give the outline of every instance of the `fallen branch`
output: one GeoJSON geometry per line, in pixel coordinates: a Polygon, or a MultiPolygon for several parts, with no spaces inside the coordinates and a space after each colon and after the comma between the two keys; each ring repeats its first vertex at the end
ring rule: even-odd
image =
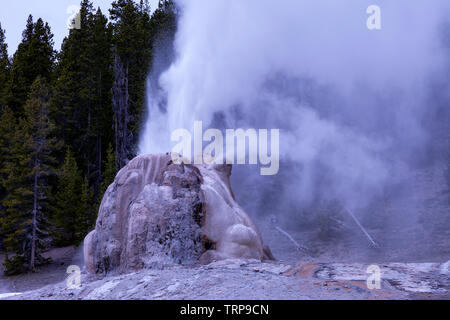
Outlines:
{"type": "Polygon", "coordinates": [[[375,248],[379,248],[379,246],[373,239],[370,235],[361,224],[356,217],[349,209],[345,208],[344,208],[347,212],[353,219],[366,236],[368,239],[372,244],[375,248]]]}
{"type": "Polygon", "coordinates": [[[277,230],[282,234],[288,238],[295,246],[298,251],[310,252],[309,251],[307,248],[303,247],[289,234],[285,231],[278,227],[276,227],[276,231],[277,230]]]}

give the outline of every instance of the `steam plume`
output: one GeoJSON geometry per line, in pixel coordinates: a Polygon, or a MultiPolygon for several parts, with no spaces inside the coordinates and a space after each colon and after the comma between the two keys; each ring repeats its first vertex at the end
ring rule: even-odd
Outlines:
{"type": "Polygon", "coordinates": [[[449,6],[446,0],[425,1],[421,0],[348,0],[286,0],[282,1],[262,0],[179,0],[180,15],[175,45],[175,59],[156,85],[149,87],[149,117],[140,142],[140,154],[171,151],[170,133],[177,128],[191,129],[196,119],[213,128],[281,128],[281,170],[278,178],[258,177],[258,171],[247,167],[237,168],[241,174],[235,181],[235,188],[242,189],[241,196],[252,200],[251,211],[292,211],[308,205],[319,198],[337,199],[352,209],[365,206],[382,192],[386,185],[406,173],[413,157],[426,145],[428,136],[420,121],[426,113],[433,112],[428,102],[430,80],[438,74],[445,58],[440,46],[439,29],[449,6]],[[371,31],[366,28],[366,8],[374,3],[381,7],[382,30],[371,31]],[[276,194],[277,206],[267,205],[268,196],[276,194]]]}

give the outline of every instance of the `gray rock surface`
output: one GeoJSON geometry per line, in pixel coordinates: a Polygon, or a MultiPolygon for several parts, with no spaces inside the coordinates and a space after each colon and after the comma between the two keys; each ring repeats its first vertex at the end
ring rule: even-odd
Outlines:
{"type": "Polygon", "coordinates": [[[258,260],[228,259],[215,262],[208,265],[193,267],[175,265],[169,266],[164,269],[146,269],[130,274],[105,277],[82,273],[80,289],[71,289],[63,282],[32,291],[0,297],[0,299],[19,300],[269,300],[352,299],[360,300],[371,299],[450,299],[448,272],[445,277],[439,271],[443,265],[433,263],[413,264],[390,264],[380,265],[382,271],[381,288],[372,290],[367,287],[367,264],[334,264],[304,263],[294,267],[278,262],[262,262],[258,260]]]}
{"type": "Polygon", "coordinates": [[[190,265],[200,263],[206,264],[213,261],[231,258],[245,258],[262,260],[271,257],[270,250],[264,247],[260,233],[248,216],[235,201],[230,185],[231,166],[215,166],[174,165],[169,154],[140,156],[133,160],[117,174],[115,181],[106,192],[99,210],[99,215],[95,230],[87,236],[84,243],[85,261],[87,271],[92,274],[113,274],[131,272],[147,268],[160,268],[175,264],[190,265]]]}
{"type": "Polygon", "coordinates": [[[27,292],[5,298],[15,300],[166,300],[172,299],[179,300],[215,299],[228,300],[248,299],[253,300],[278,298],[283,299],[309,299],[301,289],[294,286],[298,279],[283,276],[282,272],[289,270],[290,266],[274,262],[261,263],[257,260],[250,260],[235,259],[216,262],[206,266],[190,267],[175,265],[167,267],[163,270],[157,269],[145,269],[135,273],[106,277],[91,275],[84,273],[82,277],[80,289],[69,289],[65,282],[45,287],[39,290],[27,292]]]}

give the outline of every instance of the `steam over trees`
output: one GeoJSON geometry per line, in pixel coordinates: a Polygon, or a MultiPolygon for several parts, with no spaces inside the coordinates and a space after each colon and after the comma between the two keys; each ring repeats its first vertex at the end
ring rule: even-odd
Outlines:
{"type": "Polygon", "coordinates": [[[48,24],[41,19],[34,21],[30,14],[17,50],[12,57],[8,56],[5,30],[0,26],[0,250],[6,251],[5,274],[11,274],[32,270],[46,261],[40,253],[50,245],[59,246],[79,244],[94,226],[98,208],[104,193],[113,180],[117,171],[136,155],[137,140],[145,108],[145,92],[148,74],[152,67],[155,41],[159,41],[161,30],[171,30],[171,42],[175,31],[175,8],[171,1],[163,0],[152,15],[147,1],[115,0],[110,10],[110,21],[100,9],[95,9],[89,0],[82,0],[80,7],[81,29],[71,29],[63,42],[59,53],[54,50],[53,35],[48,24]]]}

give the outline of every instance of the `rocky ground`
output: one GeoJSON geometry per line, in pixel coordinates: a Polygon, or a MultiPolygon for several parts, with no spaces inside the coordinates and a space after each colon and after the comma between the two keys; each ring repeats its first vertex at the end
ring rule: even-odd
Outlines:
{"type": "Polygon", "coordinates": [[[285,300],[338,299],[450,299],[449,265],[431,264],[393,264],[380,266],[383,275],[380,289],[369,290],[367,286],[367,265],[329,264],[306,263],[294,267],[277,262],[264,263],[254,260],[227,260],[200,267],[173,267],[162,270],[145,270],[137,273],[103,278],[97,278],[83,274],[80,289],[68,289],[65,282],[17,295],[3,296],[4,299],[31,300],[39,299],[46,300],[119,300],[123,299],[134,300],[260,300],[280,299],[285,300]]]}

